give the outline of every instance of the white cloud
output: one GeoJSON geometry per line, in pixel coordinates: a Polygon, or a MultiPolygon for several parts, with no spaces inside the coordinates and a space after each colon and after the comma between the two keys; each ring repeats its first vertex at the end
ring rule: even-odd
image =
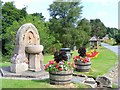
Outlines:
{"type": "Polygon", "coordinates": [[[83,0],[82,2],[88,3],[92,3],[100,5],[108,6],[112,6],[118,4],[119,0],[83,0]]]}
{"type": "Polygon", "coordinates": [[[109,14],[108,13],[104,11],[100,11],[96,13],[96,17],[101,17],[99,18],[104,17],[105,17],[109,14]]]}
{"type": "Polygon", "coordinates": [[[26,6],[34,0],[5,0],[2,2],[10,2],[8,1],[12,2],[13,1],[16,7],[19,9],[24,8],[22,7],[26,6]]]}
{"type": "Polygon", "coordinates": [[[20,9],[24,7],[25,6],[27,6],[30,2],[31,4],[32,0],[14,0],[15,2],[16,7],[20,9]]]}

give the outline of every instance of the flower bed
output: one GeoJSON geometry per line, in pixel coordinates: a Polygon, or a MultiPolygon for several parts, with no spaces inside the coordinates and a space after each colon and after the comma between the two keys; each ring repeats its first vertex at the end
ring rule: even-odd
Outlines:
{"type": "Polygon", "coordinates": [[[97,58],[99,54],[100,53],[94,50],[90,50],[92,51],[86,53],[86,56],[90,58],[97,58]]]}

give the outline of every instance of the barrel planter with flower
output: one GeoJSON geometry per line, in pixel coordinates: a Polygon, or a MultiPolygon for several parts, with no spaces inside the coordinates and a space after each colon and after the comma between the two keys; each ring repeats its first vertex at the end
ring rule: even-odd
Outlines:
{"type": "Polygon", "coordinates": [[[76,69],[76,71],[81,72],[89,72],[89,71],[91,67],[91,62],[87,62],[85,63],[82,61],[75,61],[76,69]]]}
{"type": "Polygon", "coordinates": [[[54,55],[54,60],[50,60],[45,66],[45,70],[49,72],[49,78],[50,84],[58,85],[62,85],[69,84],[71,81],[73,73],[73,70],[75,67],[74,61],[73,63],[68,62],[67,60],[67,56],[65,52],[61,51],[62,52],[56,52],[54,55]]]}
{"type": "Polygon", "coordinates": [[[74,57],[74,59],[73,57],[76,67],[76,71],[83,72],[89,72],[89,71],[91,67],[91,65],[90,58],[86,56],[86,49],[84,47],[80,47],[78,50],[79,55],[74,57]]]}
{"type": "Polygon", "coordinates": [[[72,70],[67,70],[69,71],[60,71],[56,72],[58,71],[53,71],[49,72],[49,74],[50,84],[63,85],[71,83],[72,76],[73,72],[72,70]]]}

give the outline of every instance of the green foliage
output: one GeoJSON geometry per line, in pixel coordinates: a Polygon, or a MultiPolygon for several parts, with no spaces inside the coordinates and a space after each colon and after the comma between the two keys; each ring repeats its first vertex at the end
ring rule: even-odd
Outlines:
{"type": "Polygon", "coordinates": [[[116,42],[114,38],[112,38],[104,40],[104,44],[105,43],[112,45],[116,45],[116,42]]]}
{"type": "Polygon", "coordinates": [[[79,30],[78,33],[79,31],[78,35],[79,35],[77,42],[77,46],[80,46],[78,47],[82,46],[86,46],[89,41],[90,37],[91,32],[92,34],[91,29],[91,24],[90,23],[87,19],[83,18],[82,20],[78,21],[78,24],[77,29],[79,30]]]}
{"type": "MultiPolygon", "coordinates": [[[[5,46],[6,43],[8,43],[8,40],[6,39],[6,35],[3,34],[10,34],[6,32],[9,32],[7,31],[6,31],[8,27],[10,27],[13,23],[14,21],[18,22],[21,18],[26,17],[27,13],[26,11],[26,7],[25,7],[21,9],[17,9],[14,4],[13,2],[6,2],[6,3],[2,5],[2,35],[1,33],[0,37],[2,37],[2,53],[5,55],[7,51],[6,47],[5,46]]],[[[16,38],[11,37],[14,39],[16,38]]]]}
{"type": "Polygon", "coordinates": [[[115,35],[115,39],[118,45],[119,43],[120,45],[120,33],[119,33],[115,35]]]}
{"type": "MultiPolygon", "coordinates": [[[[14,21],[12,25],[6,29],[6,33],[4,35],[5,39],[7,42],[5,44],[5,49],[7,50],[6,54],[9,55],[11,55],[13,53],[15,42],[16,34],[20,26],[26,23],[31,23],[36,26],[36,27],[38,30],[40,37],[40,41],[41,43],[44,47],[45,52],[50,53],[50,48],[52,48],[55,40],[55,38],[47,32],[50,32],[48,31],[48,27],[46,26],[45,28],[45,24],[44,21],[40,20],[39,17],[40,16],[37,16],[27,15],[26,18],[21,19],[19,22],[15,21],[14,21]]],[[[60,43],[56,44],[57,45],[60,43]]]]}
{"type": "Polygon", "coordinates": [[[43,20],[44,22],[45,19],[43,15],[41,14],[43,13],[34,13],[30,15],[35,16],[39,16],[40,20],[43,20]]]}
{"type": "Polygon", "coordinates": [[[2,7],[2,17],[3,15],[2,23],[3,21],[2,25],[3,27],[1,28],[6,29],[6,27],[10,26],[10,24],[11,26],[14,20],[19,21],[19,20],[27,15],[26,8],[25,7],[22,9],[21,10],[16,8],[13,2],[6,2],[2,7]]]}
{"type": "Polygon", "coordinates": [[[104,35],[105,37],[105,35],[107,32],[107,30],[105,26],[101,21],[100,19],[94,19],[96,20],[91,19],[90,21],[92,29],[91,27],[91,36],[96,36],[100,38],[102,38],[104,35]]]}
{"type": "Polygon", "coordinates": [[[89,36],[90,36],[92,32],[91,31],[91,25],[89,21],[90,20],[88,20],[85,18],[81,19],[83,20],[78,21],[78,26],[76,27],[80,30],[81,30],[85,31],[88,35],[89,36]]]}
{"type": "Polygon", "coordinates": [[[109,36],[109,38],[115,38],[115,36],[118,32],[118,29],[116,28],[111,28],[107,27],[107,33],[109,36]]]}
{"type": "MultiPolygon", "coordinates": [[[[75,46],[76,42],[76,41],[74,42],[75,39],[71,38],[74,37],[72,33],[70,33],[76,31],[75,26],[76,23],[79,18],[80,20],[81,9],[82,11],[82,5],[81,7],[80,2],[52,2],[54,3],[50,5],[48,11],[49,9],[50,15],[52,18],[50,19],[50,23],[49,27],[51,32],[54,36],[56,39],[57,40],[61,41],[59,42],[62,43],[62,47],[68,47],[72,48],[74,43],[75,46]]],[[[77,34],[78,33],[74,33],[75,37],[77,34]]]]}

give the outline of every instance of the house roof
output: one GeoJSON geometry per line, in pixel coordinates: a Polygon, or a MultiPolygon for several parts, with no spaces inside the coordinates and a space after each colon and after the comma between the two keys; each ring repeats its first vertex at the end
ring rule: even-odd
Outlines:
{"type": "Polygon", "coordinates": [[[98,41],[96,37],[94,36],[88,41],[98,41]]]}

